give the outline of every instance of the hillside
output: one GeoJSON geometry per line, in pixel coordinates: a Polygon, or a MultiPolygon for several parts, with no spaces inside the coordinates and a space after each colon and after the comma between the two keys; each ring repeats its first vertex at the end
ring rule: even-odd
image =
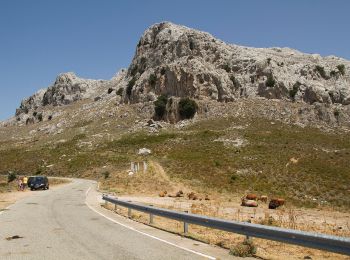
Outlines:
{"type": "Polygon", "coordinates": [[[14,170],[27,173],[96,178],[102,178],[107,170],[110,174],[110,179],[125,184],[120,192],[156,195],[171,183],[204,193],[215,194],[226,197],[237,196],[249,191],[272,196],[282,196],[294,205],[306,207],[350,208],[347,198],[350,188],[350,175],[348,163],[350,159],[350,62],[340,58],[306,54],[286,48],[251,48],[227,44],[206,33],[170,23],[159,23],[147,29],[137,45],[136,52],[129,68],[122,70],[109,80],[81,79],[73,73],[61,73],[52,85],[23,100],[14,117],[0,124],[0,173],[14,170]],[[146,180],[138,179],[139,183],[133,183],[140,190],[127,188],[132,179],[127,174],[131,161],[143,161],[156,162],[164,168],[168,181],[161,181],[157,187],[145,188],[141,184],[151,185],[159,177],[148,175],[146,180]],[[178,107],[179,101],[188,96],[198,104],[197,114],[190,120],[181,120],[178,107]],[[161,95],[167,96],[165,112],[158,122],[147,122],[154,117],[154,101],[161,95]],[[137,150],[144,147],[151,149],[153,153],[145,159],[137,154],[137,150]]]}

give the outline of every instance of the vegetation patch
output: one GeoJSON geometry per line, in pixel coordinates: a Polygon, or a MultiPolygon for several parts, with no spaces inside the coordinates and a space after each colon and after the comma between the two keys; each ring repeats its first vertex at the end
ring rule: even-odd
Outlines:
{"type": "Polygon", "coordinates": [[[198,107],[197,103],[193,100],[189,98],[182,98],[179,102],[178,106],[179,112],[181,119],[188,119],[193,118],[198,108],[198,107]]]}
{"type": "Polygon", "coordinates": [[[155,111],[155,117],[158,119],[162,119],[164,116],[166,112],[166,106],[168,101],[168,97],[165,95],[160,95],[154,103],[155,111]]]}

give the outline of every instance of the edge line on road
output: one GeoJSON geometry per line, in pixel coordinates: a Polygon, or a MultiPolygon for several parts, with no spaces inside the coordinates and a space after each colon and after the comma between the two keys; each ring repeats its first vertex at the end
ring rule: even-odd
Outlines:
{"type": "MultiPolygon", "coordinates": [[[[114,223],[118,224],[126,228],[141,234],[146,236],[157,240],[167,244],[178,248],[204,257],[210,259],[215,260],[216,258],[187,248],[180,246],[168,241],[157,237],[138,230],[134,228],[119,222],[109,217],[98,211],[88,204],[86,199],[85,198],[85,203],[91,210],[109,220],[114,223]]],[[[89,187],[90,188],[85,192],[86,198],[91,189],[91,187],[89,187]]]]}

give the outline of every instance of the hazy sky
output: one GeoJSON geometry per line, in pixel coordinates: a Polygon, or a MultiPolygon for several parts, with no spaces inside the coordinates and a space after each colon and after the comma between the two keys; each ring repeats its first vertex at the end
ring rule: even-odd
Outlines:
{"type": "Polygon", "coordinates": [[[280,1],[258,0],[254,1],[212,0],[150,0],[146,1],[88,0],[0,0],[0,121],[13,115],[22,98],[29,96],[39,89],[51,85],[60,72],[74,71],[79,77],[109,79],[121,68],[129,65],[139,38],[147,27],[161,21],[169,21],[209,32],[215,36],[229,43],[258,47],[270,47],[274,46],[295,48],[308,53],[319,53],[323,55],[335,55],[350,59],[350,1],[344,0],[300,0],[280,1]]]}

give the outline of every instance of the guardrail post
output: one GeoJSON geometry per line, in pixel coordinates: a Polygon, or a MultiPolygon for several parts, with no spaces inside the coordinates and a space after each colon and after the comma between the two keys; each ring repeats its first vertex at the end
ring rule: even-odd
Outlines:
{"type": "Polygon", "coordinates": [[[117,210],[117,204],[115,204],[114,209],[115,213],[117,210]]]}
{"type": "MultiPolygon", "coordinates": [[[[249,240],[250,239],[249,235],[246,235],[246,240],[249,240]]],[[[248,223],[252,223],[251,222],[250,218],[249,220],[247,220],[248,223]]]]}
{"type": "MultiPolygon", "coordinates": [[[[154,215],[151,213],[150,212],[149,219],[149,224],[153,225],[152,224],[154,223],[153,220],[154,215]]],[[[153,205],[149,205],[152,207],[153,207],[153,205]]]]}
{"type": "Polygon", "coordinates": [[[131,208],[128,208],[128,218],[131,218],[131,208]]]}
{"type": "MultiPolygon", "coordinates": [[[[184,224],[183,227],[184,229],[183,230],[184,234],[187,234],[188,232],[188,223],[186,222],[182,223],[184,224]]],[[[183,211],[186,213],[188,213],[188,211],[183,211]]]]}

